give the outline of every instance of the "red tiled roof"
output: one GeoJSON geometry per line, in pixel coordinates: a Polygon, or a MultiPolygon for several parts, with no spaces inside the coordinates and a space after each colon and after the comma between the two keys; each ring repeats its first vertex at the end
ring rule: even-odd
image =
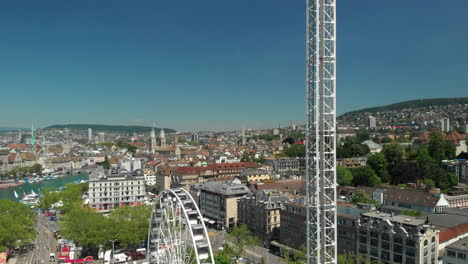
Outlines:
{"type": "Polygon", "coordinates": [[[305,180],[288,180],[286,181],[277,182],[273,183],[255,184],[254,184],[249,187],[253,191],[265,189],[273,189],[286,192],[289,191],[295,191],[301,193],[305,192],[305,180]]]}
{"type": "Polygon", "coordinates": [[[14,162],[16,157],[16,153],[11,153],[8,157],[8,161],[11,163],[13,163],[14,162]]]}
{"type": "Polygon", "coordinates": [[[465,223],[460,225],[441,231],[439,235],[439,243],[442,243],[450,240],[459,236],[463,234],[468,233],[468,223],[465,223]]]}
{"type": "Polygon", "coordinates": [[[28,145],[26,144],[11,144],[6,146],[9,147],[7,148],[13,149],[28,148],[28,145]]]}
{"type": "Polygon", "coordinates": [[[212,164],[208,164],[207,167],[214,170],[219,169],[219,170],[230,169],[238,169],[246,167],[247,168],[252,168],[257,167],[257,164],[254,162],[241,162],[237,163],[222,163],[212,164]]]}
{"type": "Polygon", "coordinates": [[[139,146],[146,146],[148,145],[144,143],[134,142],[135,143],[130,143],[130,145],[139,146]]]}

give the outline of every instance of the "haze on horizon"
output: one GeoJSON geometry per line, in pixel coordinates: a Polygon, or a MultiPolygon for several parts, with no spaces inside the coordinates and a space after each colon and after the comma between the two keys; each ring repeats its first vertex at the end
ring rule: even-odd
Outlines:
{"type": "MultiPolygon", "coordinates": [[[[32,120],[38,128],[56,124],[86,123],[91,124],[147,125],[153,124],[184,131],[241,129],[243,123],[248,128],[276,127],[289,124],[290,120],[305,120],[305,1],[290,1],[270,0],[225,2],[212,0],[198,1],[114,1],[110,0],[69,2],[54,0],[37,1],[25,0],[0,3],[0,89],[2,96],[0,127],[30,127],[32,120]]],[[[452,0],[449,5],[440,1],[430,0],[423,2],[358,0],[338,2],[337,58],[337,102],[338,114],[371,106],[384,105],[412,99],[468,96],[468,60],[468,34],[460,33],[466,31],[468,2],[463,0],[452,0]]]]}

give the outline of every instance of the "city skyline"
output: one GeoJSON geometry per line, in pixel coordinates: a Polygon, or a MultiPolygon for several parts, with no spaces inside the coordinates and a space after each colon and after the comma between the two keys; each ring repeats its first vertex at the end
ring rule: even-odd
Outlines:
{"type": "MultiPolygon", "coordinates": [[[[212,1],[175,3],[171,2],[134,3],[119,1],[65,3],[58,1],[35,2],[25,1],[28,5],[27,9],[20,3],[2,3],[0,11],[0,22],[4,28],[0,33],[0,85],[5,101],[1,104],[4,114],[0,120],[1,127],[29,127],[32,119],[39,128],[55,124],[83,123],[161,126],[185,131],[241,129],[243,123],[249,128],[272,127],[289,124],[290,119],[300,122],[305,119],[305,17],[304,12],[305,2],[261,1],[254,2],[240,1],[229,4],[212,1]]],[[[337,47],[339,58],[338,63],[337,104],[338,114],[371,106],[382,105],[413,99],[466,96],[467,77],[463,73],[468,69],[467,56],[468,35],[460,34],[468,19],[464,16],[468,6],[465,1],[454,1],[449,5],[434,1],[425,1],[423,13],[419,4],[400,1],[386,2],[355,1],[341,3],[337,10],[339,19],[337,47]]]]}

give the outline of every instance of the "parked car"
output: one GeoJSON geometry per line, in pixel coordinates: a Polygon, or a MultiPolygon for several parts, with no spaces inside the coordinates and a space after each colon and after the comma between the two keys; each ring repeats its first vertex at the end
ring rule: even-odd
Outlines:
{"type": "Polygon", "coordinates": [[[132,253],[131,256],[132,260],[136,260],[145,259],[146,257],[143,253],[139,252],[134,252],[136,253],[132,253]]]}

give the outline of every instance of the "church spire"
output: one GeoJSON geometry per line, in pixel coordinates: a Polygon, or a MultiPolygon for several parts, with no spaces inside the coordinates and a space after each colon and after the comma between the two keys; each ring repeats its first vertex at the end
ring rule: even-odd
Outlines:
{"type": "Polygon", "coordinates": [[[34,124],[32,123],[31,138],[31,145],[34,146],[35,146],[36,140],[35,142],[34,128],[34,124]]]}

